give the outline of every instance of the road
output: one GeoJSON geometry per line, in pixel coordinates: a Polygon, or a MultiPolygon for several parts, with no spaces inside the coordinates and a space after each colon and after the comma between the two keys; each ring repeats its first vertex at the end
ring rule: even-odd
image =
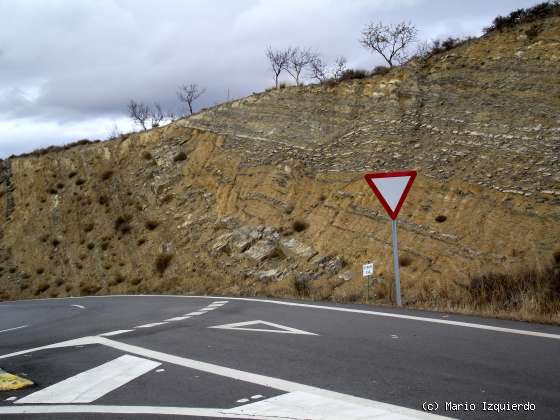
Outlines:
{"type": "Polygon", "coordinates": [[[366,306],[219,297],[155,296],[108,296],[8,302],[0,303],[0,369],[32,380],[36,385],[21,390],[0,392],[0,419],[168,419],[175,418],[328,419],[433,419],[442,417],[472,419],[556,419],[560,410],[560,327],[428,312],[366,306]]]}

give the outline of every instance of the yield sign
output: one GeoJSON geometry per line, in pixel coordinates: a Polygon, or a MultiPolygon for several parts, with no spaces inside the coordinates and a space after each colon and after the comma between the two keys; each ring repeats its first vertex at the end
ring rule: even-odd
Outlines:
{"type": "Polygon", "coordinates": [[[364,175],[366,181],[387,212],[391,219],[395,220],[405,200],[417,174],[416,171],[407,171],[380,173],[372,173],[364,175]]]}

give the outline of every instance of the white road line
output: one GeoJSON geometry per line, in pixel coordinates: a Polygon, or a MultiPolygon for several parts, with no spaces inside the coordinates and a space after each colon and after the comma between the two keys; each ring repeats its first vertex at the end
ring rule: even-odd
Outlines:
{"type": "Polygon", "coordinates": [[[23,355],[38,351],[49,349],[59,348],[89,344],[93,343],[91,337],[82,337],[84,338],[75,339],[61,342],[43,346],[33,348],[15,352],[3,355],[0,355],[0,359],[3,359],[16,356],[23,355]]]}
{"type": "Polygon", "coordinates": [[[205,312],[214,310],[217,308],[211,307],[208,307],[200,309],[200,311],[204,311],[205,312]]]}
{"type": "Polygon", "coordinates": [[[23,325],[21,326],[15,327],[3,330],[0,330],[0,333],[2,333],[16,330],[28,327],[28,325],[23,325]]]}
{"type": "Polygon", "coordinates": [[[200,315],[204,314],[204,312],[192,312],[185,315],[186,316],[193,316],[200,315]]]}
{"type": "Polygon", "coordinates": [[[251,396],[251,399],[259,399],[263,398],[263,395],[258,394],[256,395],[251,396]]]}
{"type": "Polygon", "coordinates": [[[113,336],[117,335],[122,334],[133,331],[134,330],[131,329],[127,330],[119,330],[103,333],[98,335],[106,337],[113,336]]]}
{"type": "MultiPolygon", "coordinates": [[[[31,406],[0,406],[0,415],[17,414],[54,414],[77,413],[127,414],[138,415],[165,415],[188,416],[218,418],[237,419],[247,419],[247,415],[225,414],[223,409],[207,408],[169,407],[156,406],[158,407],[142,406],[120,406],[98,405],[54,405],[50,406],[40,405],[33,405],[31,406]]],[[[282,418],[274,417],[258,417],[252,417],[252,420],[282,420],[282,418]]]]}
{"type": "Polygon", "coordinates": [[[201,371],[217,375],[247,382],[291,393],[300,392],[328,399],[355,405],[383,410],[396,417],[386,417],[389,419],[393,418],[412,419],[429,419],[444,418],[427,413],[398,406],[318,388],[281,379],[252,373],[186,358],[160,352],[116,341],[102,337],[89,337],[92,343],[101,344],[132,354],[201,371]]]}
{"type": "Polygon", "coordinates": [[[94,368],[71,377],[27,396],[17,401],[16,404],[48,404],[81,403],[90,403],[125,384],[161,365],[161,363],[139,357],[124,355],[94,368]]]}
{"type": "Polygon", "coordinates": [[[215,304],[223,304],[221,305],[226,304],[229,302],[226,300],[222,300],[224,301],[216,301],[212,303],[215,304]]]}
{"type": "MultiPolygon", "coordinates": [[[[252,298],[228,297],[229,301],[219,301],[221,302],[238,301],[257,302],[262,303],[306,308],[318,310],[326,310],[369,315],[418,321],[432,323],[464,327],[499,332],[553,339],[560,339],[560,334],[547,333],[535,331],[501,327],[489,325],[456,321],[434,318],[392,313],[346,308],[317,305],[252,298]]],[[[105,299],[129,297],[134,298],[143,297],[165,298],[163,297],[189,299],[216,299],[216,296],[195,296],[173,295],[153,295],[140,294],[136,295],[95,296],[90,296],[86,299],[105,299]]],[[[33,299],[34,302],[45,300],[68,299],[72,298],[52,298],[48,299],[33,299]]],[[[32,301],[29,299],[23,299],[17,302],[32,301]]],[[[85,299],[81,296],[80,299],[85,299]]]]}
{"type": "Polygon", "coordinates": [[[71,306],[81,309],[85,309],[85,306],[76,304],[72,304],[71,306]]]}
{"type": "Polygon", "coordinates": [[[191,317],[189,316],[184,316],[182,317],[176,317],[168,319],[165,320],[165,322],[181,321],[187,319],[191,317]]]}
{"type": "Polygon", "coordinates": [[[245,398],[243,398],[236,401],[238,403],[244,403],[249,402],[249,399],[245,398]]]}
{"type": "MultiPolygon", "coordinates": [[[[235,301],[240,301],[255,302],[279,305],[308,308],[318,310],[324,310],[377,316],[410,320],[439,324],[456,326],[491,331],[546,338],[555,339],[560,339],[560,334],[547,333],[535,331],[515,329],[482,324],[464,322],[402,314],[347,308],[317,305],[281,301],[252,298],[228,297],[228,299],[235,301]]],[[[189,296],[167,295],[119,295],[119,297],[125,296],[134,297],[138,296],[149,297],[149,296],[160,297],[195,298],[198,299],[212,299],[216,297],[208,296],[189,296]]],[[[100,298],[103,296],[95,296],[95,298],[100,298]]]]}
{"type": "MultiPolygon", "coordinates": [[[[225,413],[242,414],[252,417],[257,416],[269,417],[276,416],[280,418],[335,420],[343,419],[348,420],[361,420],[378,418],[382,419],[409,420],[421,418],[415,414],[396,413],[381,407],[366,407],[362,405],[302,392],[293,392],[226,410],[225,413]]],[[[236,402],[246,402],[249,400],[245,399],[236,402]]]]}
{"type": "Polygon", "coordinates": [[[138,326],[134,327],[135,328],[150,328],[152,327],[166,324],[166,322],[154,322],[156,323],[151,323],[138,326]]]}
{"type": "Polygon", "coordinates": [[[242,322],[237,323],[227,324],[209,327],[209,328],[232,330],[254,331],[259,332],[281,333],[288,334],[296,334],[317,336],[319,334],[312,333],[298,329],[274,323],[261,320],[256,320],[252,321],[242,322]],[[274,327],[276,329],[252,328],[243,328],[251,325],[258,325],[262,324],[274,327]]]}
{"type": "MultiPolygon", "coordinates": [[[[432,414],[327,390],[272,377],[247,372],[199,361],[193,360],[115,341],[104,337],[93,336],[25,350],[1,356],[0,359],[45,349],[64,347],[75,345],[100,344],[132,354],[213,374],[243,381],[291,393],[304,393],[330,400],[329,404],[348,406],[348,404],[383,410],[387,414],[382,418],[393,419],[441,419],[445,418],[432,414]]],[[[127,414],[161,414],[226,418],[247,418],[246,414],[239,414],[222,409],[198,408],[126,406],[76,405],[64,405],[44,406],[0,407],[0,414],[73,413],[104,413],[127,414]]],[[[283,418],[275,415],[274,417],[255,415],[252,419],[270,420],[283,418]]],[[[298,416],[290,419],[302,419],[310,416],[302,417],[298,416]]],[[[298,399],[292,395],[291,401],[298,399]]]]}

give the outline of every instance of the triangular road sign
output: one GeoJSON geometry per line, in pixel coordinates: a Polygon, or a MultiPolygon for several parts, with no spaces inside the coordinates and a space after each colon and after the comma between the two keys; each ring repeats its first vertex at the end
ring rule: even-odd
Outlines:
{"type": "Polygon", "coordinates": [[[264,332],[277,333],[290,334],[313,335],[319,335],[301,330],[261,320],[255,320],[253,321],[241,322],[237,323],[227,324],[210,327],[209,328],[232,330],[240,330],[249,331],[264,332]],[[263,325],[275,328],[274,329],[268,328],[245,328],[252,325],[263,325]]]}
{"type": "Polygon", "coordinates": [[[366,181],[387,212],[391,219],[395,220],[417,175],[416,171],[411,170],[409,171],[392,172],[382,173],[372,173],[364,175],[366,181]]]}

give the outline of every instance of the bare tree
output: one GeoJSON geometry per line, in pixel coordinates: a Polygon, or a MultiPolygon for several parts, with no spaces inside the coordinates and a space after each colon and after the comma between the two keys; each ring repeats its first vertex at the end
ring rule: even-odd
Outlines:
{"type": "Polygon", "coordinates": [[[311,60],[309,64],[310,71],[309,72],[309,77],[318,81],[321,83],[327,82],[326,81],[331,78],[338,80],[346,69],[346,59],[342,56],[338,57],[335,61],[334,65],[331,69],[318,54],[313,54],[311,60]]]}
{"type": "Polygon", "coordinates": [[[333,70],[332,73],[334,79],[340,79],[340,78],[347,69],[346,65],[347,61],[345,57],[341,56],[339,56],[335,61],[335,65],[333,70]]]}
{"type": "Polygon", "coordinates": [[[275,87],[278,88],[278,80],[281,73],[287,66],[289,56],[291,53],[291,49],[283,50],[273,49],[269,46],[266,51],[266,56],[270,63],[271,68],[274,74],[275,83],[275,87]]]}
{"type": "Polygon", "coordinates": [[[146,129],[146,122],[150,116],[151,112],[149,106],[148,106],[141,102],[137,102],[131,99],[128,106],[129,115],[132,120],[137,123],[141,125],[144,131],[148,130],[146,129]]]}
{"type": "Polygon", "coordinates": [[[327,66],[319,54],[314,54],[309,64],[309,77],[316,80],[320,83],[325,82],[328,78],[328,73],[327,66]]]}
{"type": "Polygon", "coordinates": [[[199,97],[205,93],[206,89],[200,89],[198,85],[192,83],[188,85],[182,85],[179,89],[177,93],[178,98],[181,102],[185,103],[188,109],[189,115],[192,115],[193,111],[193,104],[199,97]]]}
{"type": "Polygon", "coordinates": [[[408,46],[416,40],[417,30],[411,23],[403,22],[393,25],[384,25],[380,22],[375,24],[373,23],[368,24],[362,32],[362,36],[360,42],[364,47],[380,54],[391,67],[404,61],[407,57],[406,50],[408,46]]]}
{"type": "Polygon", "coordinates": [[[152,128],[160,127],[159,126],[161,122],[165,117],[165,114],[162,109],[160,103],[156,102],[155,101],[153,109],[150,110],[150,116],[151,124],[152,128]]]}
{"type": "Polygon", "coordinates": [[[303,70],[312,63],[316,54],[312,53],[309,49],[301,49],[298,47],[293,48],[288,48],[287,61],[284,65],[284,69],[293,77],[296,82],[296,86],[300,86],[300,76],[303,70]]]}

